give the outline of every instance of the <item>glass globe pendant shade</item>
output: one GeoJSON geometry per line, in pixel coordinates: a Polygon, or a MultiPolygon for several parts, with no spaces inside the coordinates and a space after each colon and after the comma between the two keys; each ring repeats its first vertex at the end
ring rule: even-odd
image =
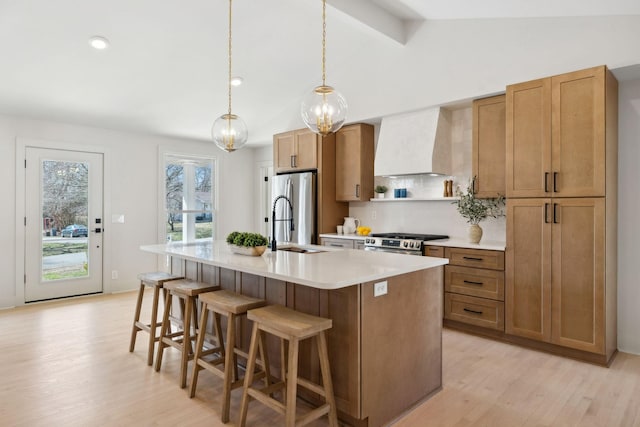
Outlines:
{"type": "Polygon", "coordinates": [[[325,136],[340,129],[345,122],[347,109],[347,103],[344,97],[332,87],[323,85],[315,88],[305,97],[302,103],[301,110],[302,117],[307,127],[315,133],[325,136]]]}
{"type": "Polygon", "coordinates": [[[217,147],[228,152],[232,152],[243,147],[246,143],[248,139],[248,131],[245,122],[235,114],[224,114],[215,121],[212,127],[212,138],[217,147]]]}

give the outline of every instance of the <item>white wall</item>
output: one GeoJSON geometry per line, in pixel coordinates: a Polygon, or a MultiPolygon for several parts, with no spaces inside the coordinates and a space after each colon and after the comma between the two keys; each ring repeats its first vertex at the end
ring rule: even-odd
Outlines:
{"type": "Polygon", "coordinates": [[[3,240],[0,269],[3,273],[0,282],[0,307],[7,307],[23,303],[15,300],[16,266],[15,244],[16,240],[15,220],[16,182],[15,160],[16,138],[26,138],[107,148],[110,169],[104,172],[108,180],[104,186],[110,188],[110,199],[105,201],[105,250],[104,257],[105,278],[104,288],[108,293],[131,289],[137,286],[136,275],[140,272],[156,269],[156,256],[142,252],[138,249],[141,244],[155,243],[158,238],[158,159],[160,147],[179,153],[215,155],[218,162],[218,236],[224,236],[234,229],[254,230],[253,203],[254,149],[246,149],[230,154],[220,151],[211,143],[189,140],[181,140],[59,123],[0,116],[0,177],[3,183],[0,196],[5,208],[0,209],[0,222],[3,228],[3,240]],[[110,224],[111,213],[125,214],[125,224],[110,224]],[[119,280],[111,280],[110,270],[119,270],[119,280]]]}
{"type": "Polygon", "coordinates": [[[640,236],[640,223],[638,219],[640,211],[640,80],[619,83],[619,177],[618,210],[618,342],[619,350],[636,354],[640,354],[640,284],[640,264],[638,260],[640,236]]]}

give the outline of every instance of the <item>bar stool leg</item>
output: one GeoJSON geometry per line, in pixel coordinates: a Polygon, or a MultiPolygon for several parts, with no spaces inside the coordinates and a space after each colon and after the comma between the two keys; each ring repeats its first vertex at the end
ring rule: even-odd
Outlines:
{"type": "Polygon", "coordinates": [[[325,395],[325,400],[330,406],[330,410],[328,415],[329,421],[331,427],[338,427],[336,402],[333,392],[332,377],[331,379],[330,369],[325,331],[321,331],[315,338],[317,342],[318,354],[320,362],[321,372],[325,395]]]}
{"type": "Polygon", "coordinates": [[[260,332],[258,328],[258,324],[254,322],[252,333],[245,375],[244,382],[243,392],[240,411],[239,424],[240,427],[244,427],[246,423],[246,419],[250,397],[248,393],[249,387],[253,381],[256,356],[258,349],[258,335],[260,332]]]}
{"type": "Polygon", "coordinates": [[[172,301],[172,297],[171,292],[166,292],[165,297],[165,303],[164,307],[162,324],[161,329],[161,333],[159,339],[158,352],[156,358],[155,371],[159,371],[161,367],[164,347],[167,346],[163,343],[163,339],[167,334],[167,330],[169,322],[169,313],[171,309],[172,301]]]}
{"type": "Polygon", "coordinates": [[[135,312],[134,316],[132,332],[130,342],[129,352],[133,352],[135,347],[135,343],[138,331],[142,330],[136,325],[140,318],[141,309],[143,298],[145,285],[141,281],[138,294],[137,303],[135,312]]]}
{"type": "Polygon", "coordinates": [[[158,286],[154,286],[154,290],[152,306],[152,311],[150,323],[150,328],[149,335],[150,333],[149,343],[147,363],[150,367],[153,363],[154,352],[156,337],[158,303],[159,301],[160,289],[158,286]]]}
{"type": "MultiPolygon", "coordinates": [[[[192,374],[189,393],[190,398],[193,398],[195,396],[195,392],[197,385],[197,381],[199,372],[202,368],[197,362],[201,354],[204,343],[205,334],[203,328],[198,334],[198,335],[194,357],[194,365],[192,370],[192,374]]],[[[200,325],[206,325],[208,318],[208,311],[206,303],[202,303],[202,311],[200,321],[200,325]]]]}
{"type": "Polygon", "coordinates": [[[266,338],[265,334],[261,333],[259,335],[259,342],[258,340],[260,358],[263,364],[263,370],[265,374],[264,379],[265,386],[267,387],[271,384],[272,378],[270,372],[270,367],[267,352],[266,342],[266,338]]]}
{"type": "Polygon", "coordinates": [[[229,313],[227,320],[227,332],[226,343],[227,350],[225,354],[225,360],[223,390],[223,402],[221,420],[224,424],[229,421],[230,401],[231,388],[232,382],[236,380],[237,376],[237,369],[235,353],[235,327],[236,315],[233,313],[229,313]]]}
{"type": "Polygon", "coordinates": [[[186,388],[187,369],[189,356],[191,352],[191,319],[193,307],[193,298],[187,296],[186,300],[184,318],[183,338],[182,347],[181,363],[180,372],[180,388],[186,388]]]}
{"type": "Polygon", "coordinates": [[[286,381],[286,406],[285,423],[286,427],[295,427],[296,407],[297,383],[298,359],[298,355],[299,343],[298,338],[293,337],[289,342],[288,357],[288,373],[286,381]]]}

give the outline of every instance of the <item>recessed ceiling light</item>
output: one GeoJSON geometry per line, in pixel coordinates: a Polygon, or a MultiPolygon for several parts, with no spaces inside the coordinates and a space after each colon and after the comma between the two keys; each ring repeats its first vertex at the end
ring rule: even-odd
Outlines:
{"type": "Polygon", "coordinates": [[[105,37],[99,36],[92,36],[89,40],[89,45],[98,50],[103,50],[109,47],[109,41],[105,37]]]}
{"type": "Polygon", "coordinates": [[[232,86],[240,86],[243,82],[243,78],[238,76],[234,77],[232,77],[230,82],[232,86]]]}

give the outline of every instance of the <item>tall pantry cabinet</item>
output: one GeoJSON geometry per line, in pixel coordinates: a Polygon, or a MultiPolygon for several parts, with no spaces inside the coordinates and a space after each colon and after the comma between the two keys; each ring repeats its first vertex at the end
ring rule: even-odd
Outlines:
{"type": "Polygon", "coordinates": [[[507,145],[506,170],[507,216],[505,333],[559,346],[554,349],[568,355],[606,364],[617,349],[616,330],[617,163],[617,81],[606,66],[602,66],[524,83],[508,86],[506,96],[506,137],[507,145]]]}

